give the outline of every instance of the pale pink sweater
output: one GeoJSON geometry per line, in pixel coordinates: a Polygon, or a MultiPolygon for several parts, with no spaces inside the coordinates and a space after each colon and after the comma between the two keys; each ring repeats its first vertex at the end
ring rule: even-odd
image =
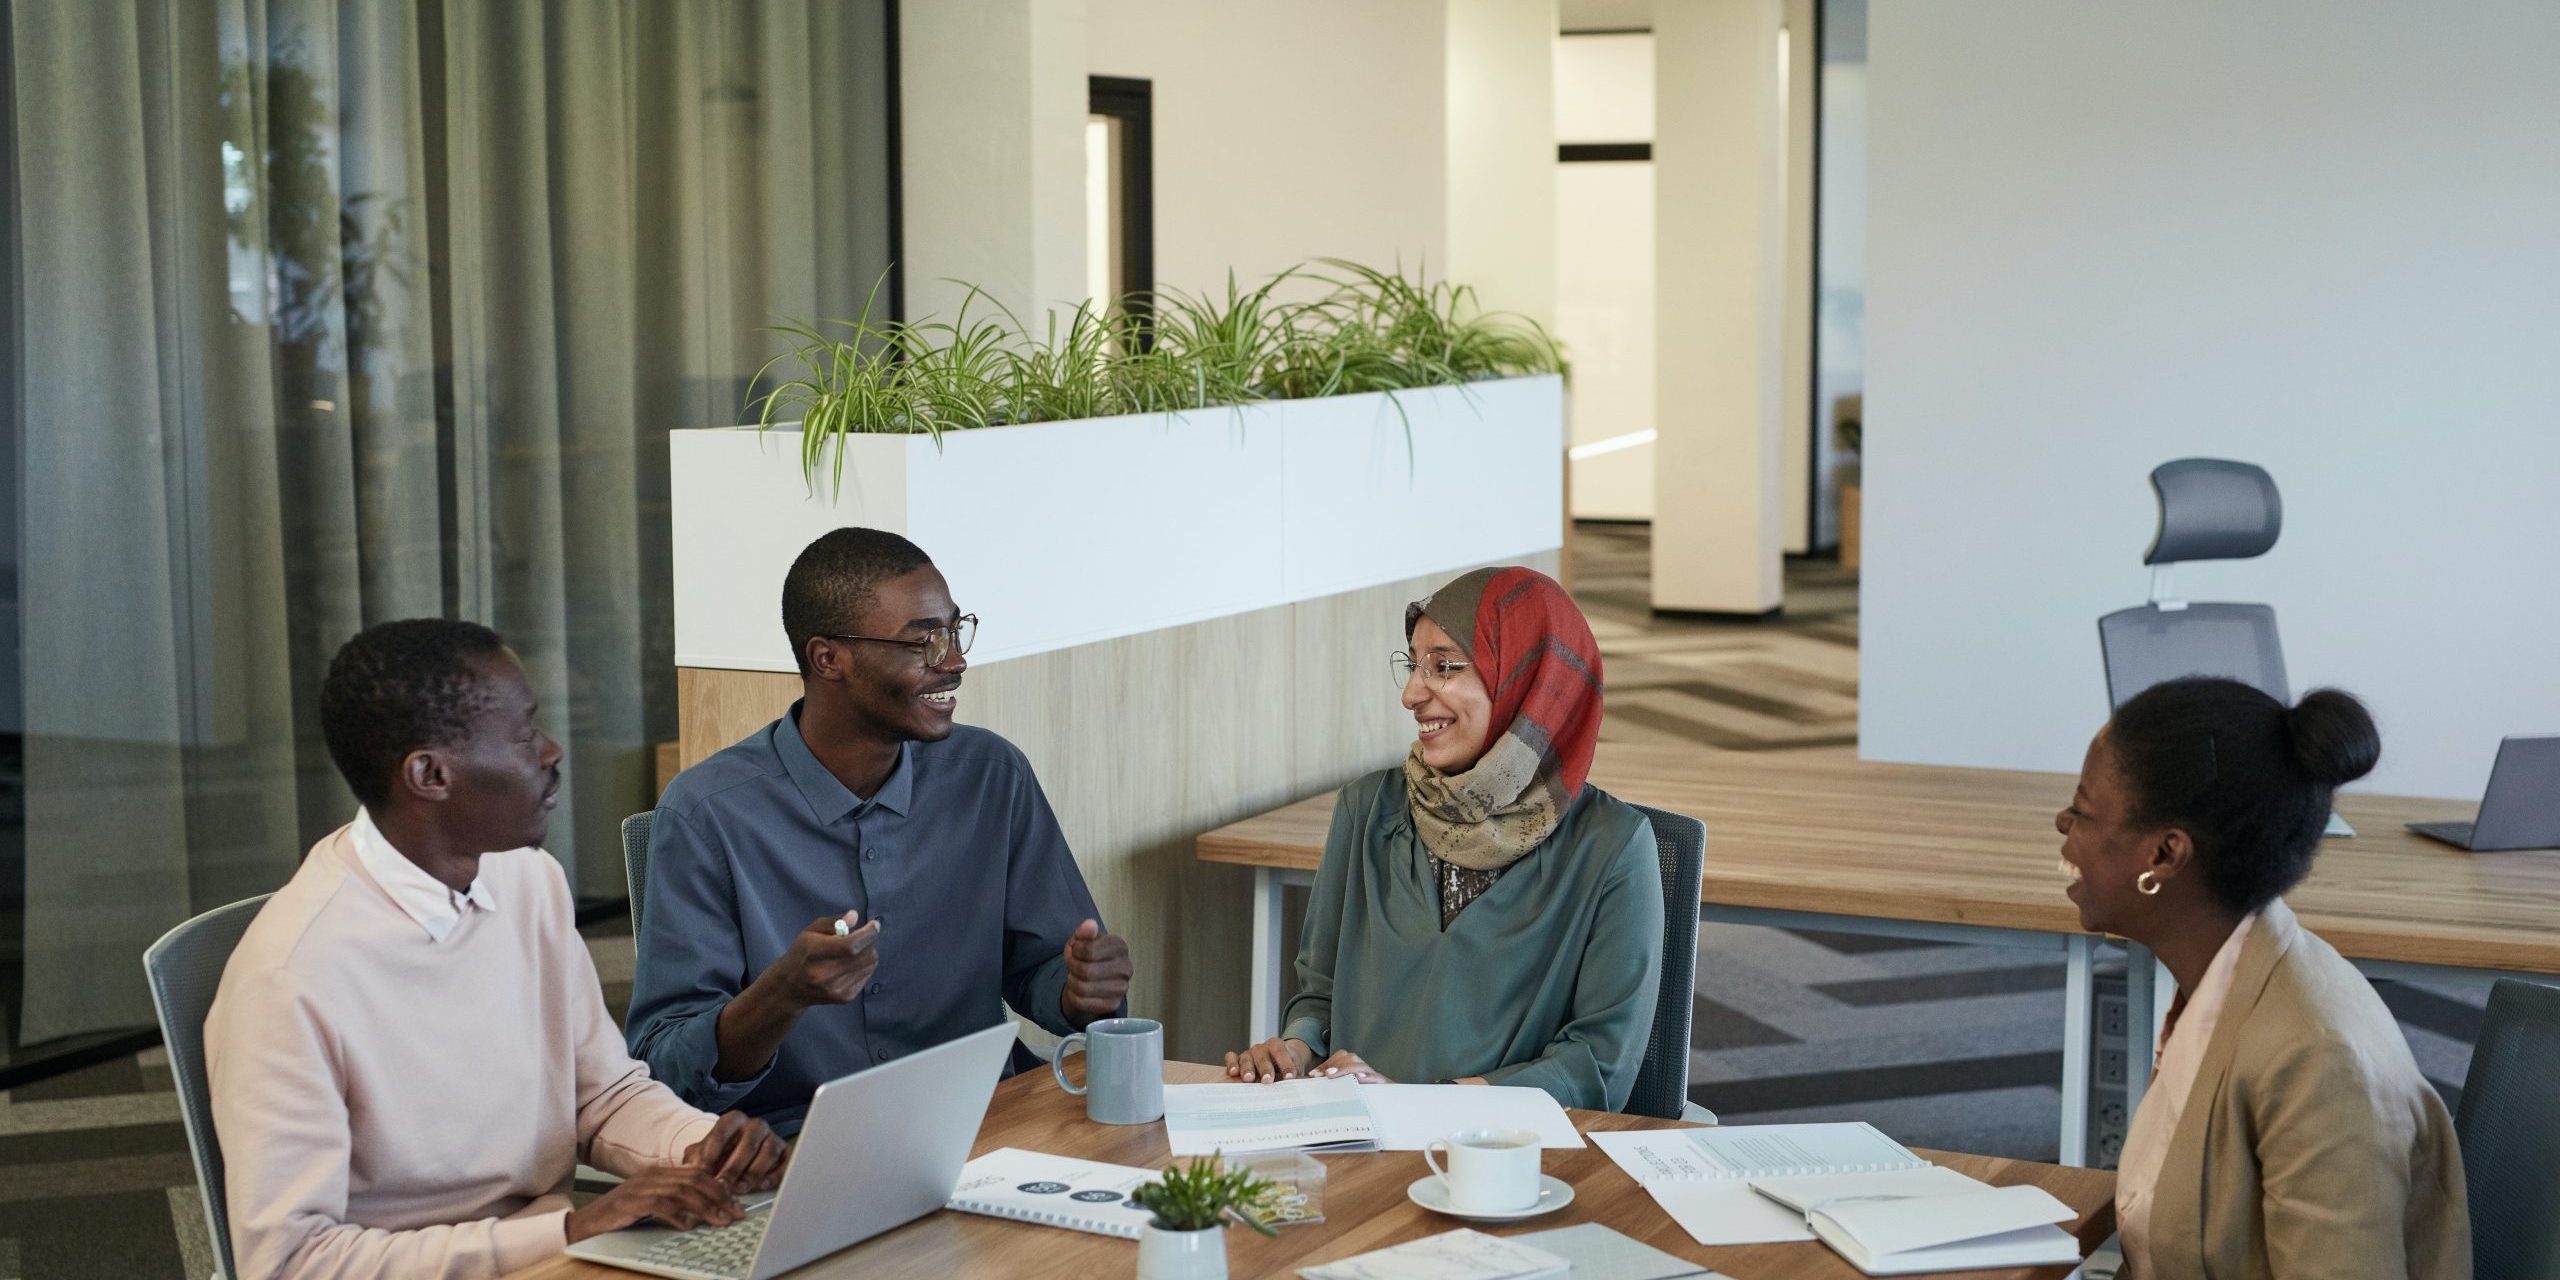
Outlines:
{"type": "Polygon", "coordinates": [[[619,1173],[676,1160],[714,1121],[681,1102],[630,1056],[607,1013],[561,869],[544,851],[529,848],[485,856],[471,895],[451,895],[442,919],[426,919],[416,904],[443,890],[411,863],[372,858],[399,895],[368,870],[351,825],[322,840],[253,922],[230,961],[204,1028],[216,1128],[224,1158],[234,1252],[241,1280],[383,1277],[493,1278],[560,1252],[575,1162],[619,1173]]]}

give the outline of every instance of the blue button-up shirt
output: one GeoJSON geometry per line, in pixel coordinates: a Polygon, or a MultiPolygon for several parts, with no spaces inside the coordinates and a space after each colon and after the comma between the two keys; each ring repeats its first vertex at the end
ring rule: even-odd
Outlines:
{"type": "Polygon", "coordinates": [[[687,1102],[710,1111],[738,1108],[793,1130],[818,1084],[985,1028],[1002,1016],[999,1000],[1055,1033],[1069,1031],[1060,1006],[1066,942],[1081,920],[1100,916],[1025,755],[994,732],[958,725],[943,742],[909,742],[875,796],[857,797],[816,759],[800,734],[797,703],[785,717],[676,777],[654,816],[635,988],[626,1030],[631,1051],[687,1102]],[[809,1008],[762,1072],[737,1082],[717,1081],[715,1023],[722,1007],[786,950],[811,920],[851,909],[880,922],[879,963],[871,983],[852,1004],[809,1008]]]}

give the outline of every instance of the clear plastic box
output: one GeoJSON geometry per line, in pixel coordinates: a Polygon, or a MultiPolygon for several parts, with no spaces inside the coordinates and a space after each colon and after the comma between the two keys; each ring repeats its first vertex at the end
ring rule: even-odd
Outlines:
{"type": "Polygon", "coordinates": [[[1280,1190],[1274,1206],[1279,1210],[1270,1220],[1270,1225],[1281,1226],[1324,1221],[1324,1196],[1326,1170],[1319,1160],[1302,1151],[1277,1151],[1230,1157],[1230,1163],[1250,1170],[1254,1175],[1277,1184],[1280,1190]]]}

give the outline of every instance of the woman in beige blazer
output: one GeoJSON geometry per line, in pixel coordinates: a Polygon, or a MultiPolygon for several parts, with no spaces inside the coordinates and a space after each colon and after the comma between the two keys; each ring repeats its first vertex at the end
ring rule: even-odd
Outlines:
{"type": "Polygon", "coordinates": [[[2300,927],[2280,896],[2308,873],[2337,787],[2371,771],[2381,744],[2363,705],[2339,690],[2316,690],[2293,708],[2237,681],[2190,678],[2157,685],[2124,704],[2090,745],[2071,805],[2057,817],[2068,890],[2086,928],[2144,943],[2178,980],[2153,1084],[2136,1112],[2119,1168],[2118,1209],[2129,1275],[2166,1280],[2295,1280],[2373,1277],[2469,1280],[2470,1249],[2463,1169],[2447,1109],[2418,1071],[2397,1024],[2364,977],[2325,942],[2300,927]]]}

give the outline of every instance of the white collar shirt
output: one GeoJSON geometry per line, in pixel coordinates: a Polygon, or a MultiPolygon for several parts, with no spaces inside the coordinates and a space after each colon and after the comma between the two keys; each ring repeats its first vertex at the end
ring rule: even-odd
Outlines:
{"type": "Polygon", "coordinates": [[[400,910],[420,926],[432,941],[440,944],[459,923],[466,907],[493,913],[496,905],[484,879],[476,877],[466,891],[454,891],[395,848],[361,806],[352,824],[353,845],[360,864],[400,910]]]}

